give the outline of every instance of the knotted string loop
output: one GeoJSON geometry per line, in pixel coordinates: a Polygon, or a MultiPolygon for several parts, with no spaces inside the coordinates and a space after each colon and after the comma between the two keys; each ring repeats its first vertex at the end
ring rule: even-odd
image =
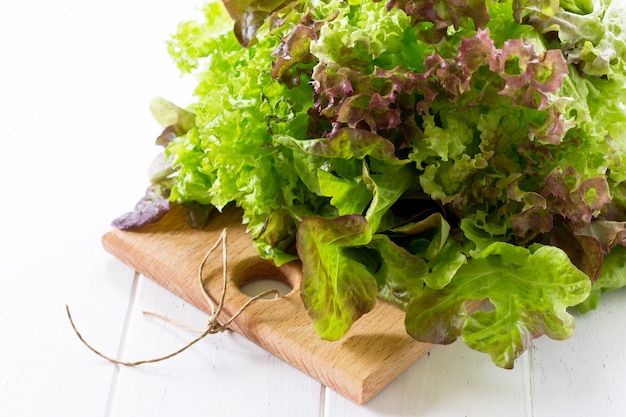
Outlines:
{"type": "MultiPolygon", "coordinates": [[[[274,294],[277,299],[280,295],[279,291],[275,289],[268,290],[251,297],[246,303],[241,306],[237,312],[225,321],[221,322],[219,318],[222,313],[225,301],[228,275],[227,266],[227,229],[225,228],[220,235],[214,244],[207,252],[203,258],[198,270],[198,282],[202,293],[211,311],[205,330],[197,331],[200,335],[181,348],[167,355],[151,359],[134,361],[125,361],[113,358],[104,354],[93,347],[87,342],[78,330],[73,320],[68,306],[66,305],[67,316],[76,335],[83,344],[97,355],[113,363],[128,366],[136,366],[147,363],[159,362],[173,357],[183,352],[210,334],[215,334],[229,330],[232,322],[238,317],[251,305],[258,300],[270,294],[274,294]],[[223,265],[222,272],[222,289],[219,303],[216,305],[206,291],[203,282],[203,271],[206,263],[211,254],[216,250],[220,243],[222,244],[222,259],[223,265]]],[[[178,326],[191,330],[187,326],[176,322],[158,314],[144,311],[144,313],[158,318],[178,326]]]]}

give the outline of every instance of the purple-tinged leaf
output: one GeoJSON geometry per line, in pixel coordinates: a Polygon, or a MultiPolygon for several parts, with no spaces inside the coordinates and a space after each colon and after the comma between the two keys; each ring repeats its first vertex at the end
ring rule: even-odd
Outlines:
{"type": "Polygon", "coordinates": [[[532,206],[525,209],[522,212],[511,215],[509,219],[512,229],[521,242],[527,242],[531,240],[539,234],[549,232],[553,226],[553,216],[549,213],[545,207],[539,206],[532,206]]]}
{"type": "Polygon", "coordinates": [[[480,0],[388,0],[386,5],[388,9],[395,7],[402,9],[413,18],[414,25],[421,22],[429,22],[433,24],[431,31],[425,31],[426,39],[423,35],[422,40],[437,43],[445,36],[447,28],[451,26],[458,29],[462,20],[468,18],[473,20],[477,28],[482,28],[489,22],[490,18],[486,8],[485,2],[480,0]]]}
{"type": "Polygon", "coordinates": [[[147,188],[145,195],[137,203],[133,211],[124,214],[112,221],[112,226],[122,230],[134,230],[150,224],[156,223],[169,211],[170,205],[168,198],[171,189],[160,184],[153,184],[147,188]]]}
{"type": "Polygon", "coordinates": [[[590,224],[595,216],[611,201],[607,180],[602,177],[593,177],[582,181],[582,175],[572,167],[568,167],[565,171],[557,167],[546,177],[545,186],[541,191],[541,195],[545,197],[548,202],[552,212],[562,216],[570,221],[575,231],[590,224]]]}
{"type": "Polygon", "coordinates": [[[547,94],[557,91],[560,87],[563,79],[568,73],[567,63],[561,51],[551,50],[539,55],[531,44],[526,43],[521,39],[506,40],[501,50],[490,59],[490,66],[491,70],[498,73],[505,81],[505,85],[500,94],[512,99],[514,105],[520,105],[541,110],[546,109],[548,99],[547,94]]]}
{"type": "Polygon", "coordinates": [[[214,206],[210,205],[202,204],[195,202],[186,202],[181,204],[187,211],[187,222],[192,228],[197,229],[203,229],[207,224],[209,220],[209,215],[214,211],[214,206]]]}
{"type": "Polygon", "coordinates": [[[592,237],[598,241],[604,253],[608,254],[615,245],[621,245],[626,246],[626,222],[622,222],[603,220],[598,220],[593,221],[588,225],[576,231],[577,236],[583,236],[592,237]]]}
{"type": "Polygon", "coordinates": [[[261,27],[273,12],[287,5],[293,1],[290,0],[222,0],[224,6],[235,23],[234,28],[234,32],[239,42],[242,46],[247,47],[254,41],[257,30],[261,27]]]}
{"type": "Polygon", "coordinates": [[[312,40],[316,39],[316,33],[311,27],[299,24],[283,39],[275,50],[272,55],[277,57],[272,73],[272,78],[280,78],[292,67],[300,63],[314,60],[309,51],[309,46],[312,40]]]}
{"type": "Polygon", "coordinates": [[[562,220],[557,219],[554,226],[549,235],[549,241],[551,245],[558,247],[565,251],[572,263],[587,275],[591,281],[597,280],[601,271],[604,258],[604,254],[599,240],[592,236],[580,234],[574,234],[562,220]]]}

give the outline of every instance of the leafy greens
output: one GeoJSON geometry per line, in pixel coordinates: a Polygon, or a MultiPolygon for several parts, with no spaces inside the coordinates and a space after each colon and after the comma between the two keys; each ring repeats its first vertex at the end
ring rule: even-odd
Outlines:
{"type": "Polygon", "coordinates": [[[180,71],[197,76],[196,101],[184,110],[161,99],[152,108],[165,129],[158,142],[166,148],[153,171],[151,188],[135,211],[117,220],[117,227],[131,229],[158,220],[171,202],[186,204],[199,227],[210,209],[235,204],[243,208],[243,219],[261,255],[280,264],[300,259],[303,268],[302,299],[321,338],[340,340],[358,318],[372,309],[378,296],[406,310],[406,331],[417,340],[446,344],[460,337],[472,348],[489,354],[496,365],[507,368],[542,334],[560,340],[572,335],[575,321],[566,309],[578,305],[583,312],[596,307],[600,293],[626,285],[624,266],[626,259],[626,32],[626,15],[611,0],[415,0],[411,1],[333,0],[229,0],[204,4],[205,21],[182,22],[167,46],[180,71]],[[469,311],[466,303],[488,299],[491,310],[469,311]]]}

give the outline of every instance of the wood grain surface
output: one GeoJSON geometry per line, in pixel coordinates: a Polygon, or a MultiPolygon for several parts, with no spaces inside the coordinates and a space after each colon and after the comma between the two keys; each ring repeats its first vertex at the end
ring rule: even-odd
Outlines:
{"type": "MultiPolygon", "coordinates": [[[[260,258],[241,222],[241,213],[233,208],[215,214],[206,229],[196,231],[186,224],[184,211],[176,206],[159,223],[131,232],[113,229],[103,236],[103,244],[107,251],[172,292],[209,314],[211,310],[203,296],[198,279],[198,268],[206,252],[218,239],[224,228],[228,229],[228,280],[222,321],[227,320],[250,298],[238,289],[249,280],[271,278],[286,282],[294,289],[279,299],[257,301],[245,310],[231,325],[232,329],[303,371],[327,386],[358,404],[367,402],[432,346],[417,342],[407,335],[404,328],[404,312],[385,302],[379,301],[373,311],[362,317],[339,342],[322,341],[315,331],[300,298],[299,285],[302,271],[298,262],[292,262],[278,268],[271,262],[260,258]]],[[[216,303],[222,293],[222,255],[219,249],[211,255],[203,271],[204,289],[216,303]]]]}

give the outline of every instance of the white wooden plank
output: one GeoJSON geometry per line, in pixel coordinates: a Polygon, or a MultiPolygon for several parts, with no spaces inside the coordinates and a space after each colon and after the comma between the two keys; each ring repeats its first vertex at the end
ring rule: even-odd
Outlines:
{"type": "Polygon", "coordinates": [[[3,326],[3,341],[0,345],[0,355],[3,359],[0,371],[0,415],[40,415],[44,406],[52,414],[71,416],[98,415],[106,405],[111,374],[106,367],[93,361],[71,332],[64,310],[65,303],[71,303],[83,321],[98,330],[103,346],[115,347],[120,334],[126,307],[133,274],[130,269],[112,260],[100,247],[99,241],[103,226],[98,220],[107,215],[107,203],[92,197],[109,180],[101,173],[89,169],[89,164],[97,164],[98,156],[71,150],[90,128],[83,123],[80,111],[72,111],[78,104],[57,94],[48,95],[46,86],[58,83],[69,85],[71,73],[64,65],[63,52],[56,47],[67,40],[55,28],[64,21],[55,9],[23,2],[2,2],[0,31],[2,64],[0,71],[0,119],[3,157],[0,172],[3,183],[0,217],[1,243],[0,268],[4,285],[0,295],[0,314],[3,326]],[[92,310],[93,300],[107,299],[110,314],[102,315],[102,309],[92,310]],[[124,282],[115,279],[127,274],[124,282]]]}
{"type": "Polygon", "coordinates": [[[434,346],[428,354],[420,359],[373,399],[363,406],[358,406],[331,392],[327,392],[326,416],[342,416],[347,415],[356,417],[389,415],[398,416],[443,417],[447,416],[510,417],[530,416],[526,396],[528,387],[525,359],[521,357],[513,370],[506,370],[495,367],[487,355],[473,351],[458,341],[448,346],[434,346]]]}
{"type": "Polygon", "coordinates": [[[4,285],[0,295],[0,315],[3,327],[3,340],[0,346],[0,416],[36,415],[96,416],[105,414],[113,369],[82,346],[71,330],[65,314],[65,303],[69,304],[84,335],[101,349],[117,351],[135,272],[106,254],[99,242],[112,217],[131,207],[146,185],[145,170],[155,149],[151,139],[159,129],[147,110],[150,99],[159,93],[181,98],[183,82],[167,56],[164,41],[195,2],[143,1],[125,2],[114,0],[109,2],[54,0],[46,2],[0,2],[0,127],[2,195],[0,209],[0,271],[4,285]]]}
{"type": "MultiPolygon", "coordinates": [[[[0,372],[0,415],[39,415],[44,407],[53,414],[69,416],[99,415],[106,405],[111,377],[111,369],[93,360],[93,356],[84,349],[72,332],[65,314],[64,303],[70,303],[85,329],[97,343],[107,348],[115,348],[121,333],[121,326],[115,323],[122,323],[133,272],[119,263],[111,263],[103,256],[91,256],[86,252],[75,252],[86,262],[92,261],[98,268],[80,268],[84,262],[77,264],[58,256],[72,248],[63,242],[46,239],[39,244],[30,246],[31,250],[44,251],[35,260],[10,250],[0,264],[4,280],[11,283],[0,294],[0,313],[3,325],[3,341],[0,345],[0,355],[3,359],[0,372]],[[108,314],[104,314],[102,309],[92,309],[94,299],[107,299],[108,314]],[[114,282],[115,278],[127,275],[127,283],[114,282]],[[68,280],[83,280],[80,284],[68,285],[68,280]]],[[[12,244],[20,244],[12,239],[12,244]]]]}
{"type": "MultiPolygon", "coordinates": [[[[225,416],[320,416],[321,385],[315,380],[272,355],[233,331],[209,336],[178,356],[156,364],[146,364],[133,368],[121,368],[111,416],[148,415],[156,417],[169,416],[204,416],[208,415],[225,416]]],[[[146,278],[142,278],[137,293],[137,298],[132,314],[124,360],[150,359],[174,351],[197,336],[192,332],[143,314],[144,310],[156,312],[195,328],[202,329],[206,324],[208,316],[146,278]]]]}
{"type": "Polygon", "coordinates": [[[536,342],[533,352],[533,394],[535,417],[562,415],[577,417],[598,416],[609,417],[626,416],[626,410],[626,351],[624,347],[626,328],[626,291],[622,290],[604,294],[597,310],[576,317],[576,333],[569,339],[559,343],[541,339],[536,342]]]}

